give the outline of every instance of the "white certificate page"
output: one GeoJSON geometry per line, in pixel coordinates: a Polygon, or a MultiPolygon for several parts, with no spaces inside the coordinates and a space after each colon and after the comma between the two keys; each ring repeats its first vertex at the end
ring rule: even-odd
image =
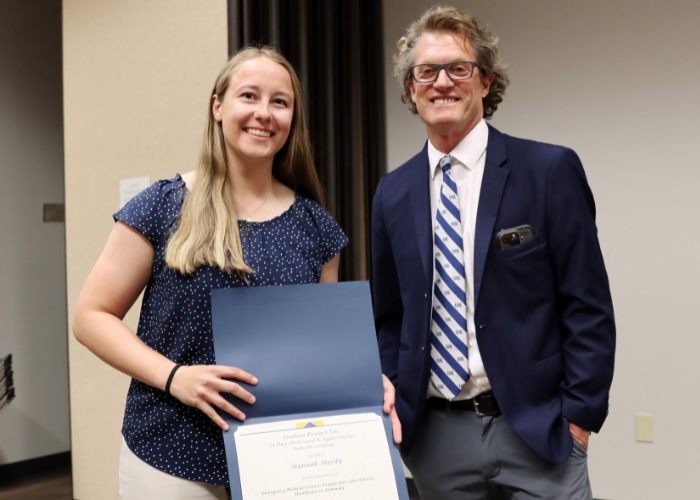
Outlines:
{"type": "Polygon", "coordinates": [[[319,418],[315,420],[293,420],[241,426],[234,432],[243,500],[274,499],[395,500],[399,499],[386,435],[381,417],[373,413],[360,413],[319,418]]]}

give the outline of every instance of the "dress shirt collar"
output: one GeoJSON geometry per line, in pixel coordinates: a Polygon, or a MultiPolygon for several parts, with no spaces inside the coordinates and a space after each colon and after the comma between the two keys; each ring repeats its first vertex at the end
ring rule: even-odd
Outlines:
{"type": "Polygon", "coordinates": [[[476,166],[478,161],[484,153],[486,149],[488,141],[488,127],[483,117],[477,124],[457,145],[451,152],[442,152],[436,149],[432,143],[428,140],[428,153],[431,170],[431,179],[435,179],[436,174],[439,170],[439,162],[441,158],[448,154],[460,164],[464,165],[467,169],[471,170],[476,166]]]}

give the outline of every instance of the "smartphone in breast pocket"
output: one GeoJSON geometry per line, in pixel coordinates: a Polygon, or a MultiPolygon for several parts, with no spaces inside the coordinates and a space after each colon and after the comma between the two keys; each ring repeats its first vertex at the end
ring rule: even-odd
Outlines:
{"type": "Polygon", "coordinates": [[[532,226],[526,224],[507,229],[503,229],[496,234],[498,247],[503,250],[519,245],[523,244],[534,236],[535,232],[532,226]]]}

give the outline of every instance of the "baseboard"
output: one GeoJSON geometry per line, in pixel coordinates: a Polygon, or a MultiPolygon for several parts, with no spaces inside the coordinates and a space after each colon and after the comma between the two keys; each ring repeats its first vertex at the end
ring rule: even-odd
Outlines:
{"type": "Polygon", "coordinates": [[[71,452],[65,452],[8,464],[0,465],[0,486],[4,486],[22,482],[32,478],[41,476],[70,469],[71,465],[71,452]]]}

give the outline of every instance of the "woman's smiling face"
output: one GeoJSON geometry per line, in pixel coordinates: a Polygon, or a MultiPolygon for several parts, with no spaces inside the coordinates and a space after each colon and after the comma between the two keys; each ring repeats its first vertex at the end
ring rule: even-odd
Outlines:
{"type": "Polygon", "coordinates": [[[215,120],[221,124],[226,148],[227,162],[238,162],[244,164],[250,161],[272,160],[274,156],[285,144],[290,132],[294,111],[294,94],[290,75],[282,65],[264,56],[260,56],[243,62],[234,70],[223,98],[213,97],[212,112],[215,120]]]}

